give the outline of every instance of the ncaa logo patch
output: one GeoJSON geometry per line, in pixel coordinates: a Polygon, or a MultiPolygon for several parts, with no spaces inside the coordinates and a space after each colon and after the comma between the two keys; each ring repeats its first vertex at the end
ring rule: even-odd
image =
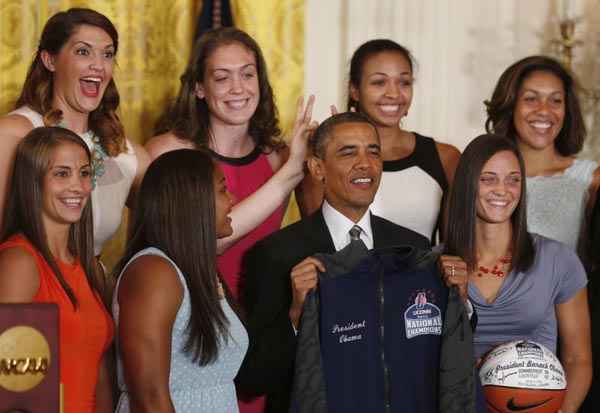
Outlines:
{"type": "Polygon", "coordinates": [[[407,340],[422,335],[441,335],[442,331],[442,318],[440,308],[428,300],[426,291],[419,291],[414,300],[414,304],[410,305],[404,314],[405,327],[407,340]]]}

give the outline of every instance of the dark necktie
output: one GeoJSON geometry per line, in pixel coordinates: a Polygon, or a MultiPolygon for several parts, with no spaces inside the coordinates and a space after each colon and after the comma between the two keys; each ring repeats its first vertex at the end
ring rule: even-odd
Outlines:
{"type": "Polygon", "coordinates": [[[354,225],[349,231],[349,233],[351,241],[352,242],[360,241],[360,235],[362,231],[362,230],[358,225],[354,225]]]}
{"type": "Polygon", "coordinates": [[[349,248],[354,251],[353,253],[361,255],[368,250],[366,246],[360,237],[362,230],[358,225],[354,225],[349,231],[350,239],[350,245],[346,248],[349,248]]]}

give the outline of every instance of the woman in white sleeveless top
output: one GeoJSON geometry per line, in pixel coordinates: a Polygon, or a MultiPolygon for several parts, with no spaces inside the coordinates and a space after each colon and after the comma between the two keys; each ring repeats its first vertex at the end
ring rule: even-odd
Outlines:
{"type": "MultiPolygon", "coordinates": [[[[408,114],[412,102],[414,78],[414,59],[409,50],[390,39],[374,39],[364,43],[355,50],[350,62],[347,109],[360,112],[368,116],[376,128],[381,142],[381,152],[383,160],[383,171],[379,187],[370,209],[374,214],[419,233],[435,243],[437,230],[441,227],[442,207],[451,185],[460,154],[457,148],[403,128],[402,121],[408,114]]],[[[310,213],[320,207],[323,197],[323,186],[307,176],[303,183],[304,196],[300,200],[304,214],[310,213]]]]}
{"type": "Polygon", "coordinates": [[[36,55],[30,67],[14,111],[0,119],[0,213],[4,207],[15,149],[19,141],[34,127],[60,125],[78,133],[84,140],[92,152],[94,173],[92,198],[94,227],[94,247],[96,255],[100,254],[103,245],[116,231],[120,225],[123,208],[130,197],[131,189],[140,181],[148,162],[146,153],[143,148],[125,139],[123,127],[116,113],[119,102],[119,95],[112,77],[118,45],[118,34],[113,24],[104,15],[89,9],[71,9],[56,14],[49,19],[43,30],[36,55]]]}
{"type": "Polygon", "coordinates": [[[223,172],[208,152],[181,148],[161,155],[150,165],[141,185],[133,230],[123,258],[116,270],[120,274],[113,300],[113,313],[117,327],[119,387],[121,391],[117,412],[146,411],[189,413],[202,412],[227,413],[238,411],[234,380],[248,347],[247,334],[237,315],[229,294],[218,273],[216,261],[217,238],[229,237],[233,231],[231,224],[232,198],[227,189],[223,172]]]}
{"type": "Polygon", "coordinates": [[[572,76],[557,60],[544,56],[529,56],[511,65],[501,76],[490,100],[486,102],[488,118],[485,125],[487,130],[516,140],[525,161],[527,177],[528,230],[562,242],[582,255],[585,248],[581,241],[585,238],[584,230],[588,226],[584,223],[595,200],[600,182],[600,169],[595,161],[576,159],[576,155],[582,148],[586,135],[586,131],[576,90],[576,83],[572,76]]]}

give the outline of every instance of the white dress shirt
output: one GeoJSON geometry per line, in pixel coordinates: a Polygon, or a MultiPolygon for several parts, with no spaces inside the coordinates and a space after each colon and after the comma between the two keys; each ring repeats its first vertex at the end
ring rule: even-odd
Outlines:
{"type": "Polygon", "coordinates": [[[355,223],[344,215],[334,208],[325,200],[322,206],[322,213],[334,245],[336,251],[340,251],[350,243],[350,229],[356,225],[361,228],[360,238],[368,249],[373,249],[374,243],[370,217],[370,210],[367,210],[359,221],[355,223]]]}

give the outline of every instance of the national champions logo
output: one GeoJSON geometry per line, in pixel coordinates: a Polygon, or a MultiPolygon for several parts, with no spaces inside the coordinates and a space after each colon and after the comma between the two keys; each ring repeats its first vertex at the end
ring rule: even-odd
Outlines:
{"type": "Polygon", "coordinates": [[[442,331],[442,318],[440,309],[434,304],[428,301],[426,291],[419,291],[416,296],[413,304],[404,312],[404,317],[407,340],[421,335],[441,335],[442,331]]]}

